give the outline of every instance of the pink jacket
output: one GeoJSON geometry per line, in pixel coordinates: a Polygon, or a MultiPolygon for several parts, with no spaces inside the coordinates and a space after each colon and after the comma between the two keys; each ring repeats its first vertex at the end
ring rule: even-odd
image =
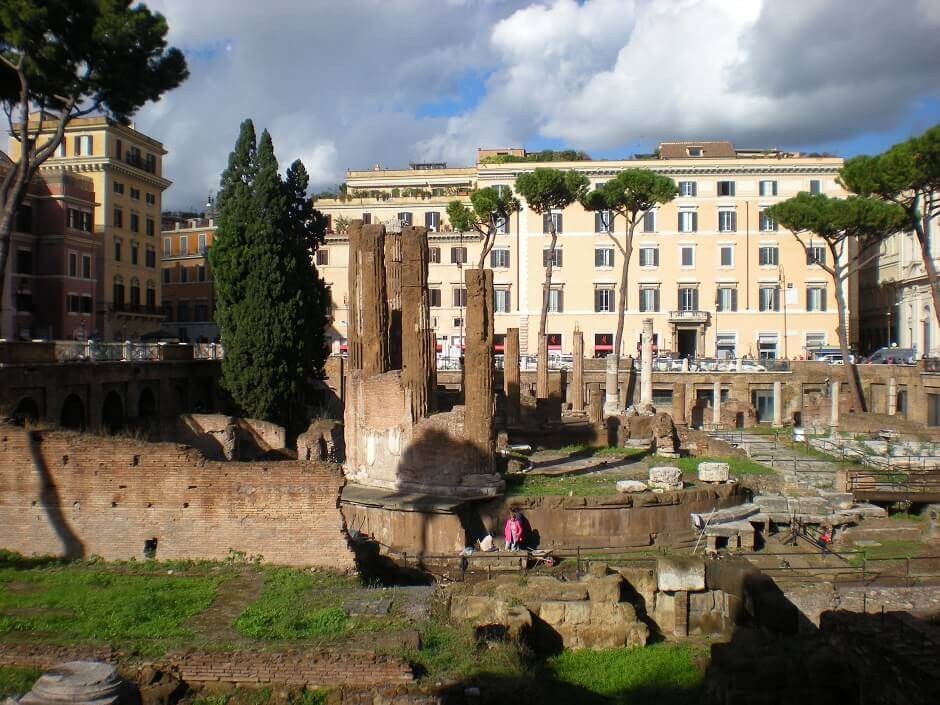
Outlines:
{"type": "Polygon", "coordinates": [[[514,543],[520,541],[522,537],[522,526],[520,521],[511,518],[507,520],[504,529],[504,538],[507,543],[514,543]]]}

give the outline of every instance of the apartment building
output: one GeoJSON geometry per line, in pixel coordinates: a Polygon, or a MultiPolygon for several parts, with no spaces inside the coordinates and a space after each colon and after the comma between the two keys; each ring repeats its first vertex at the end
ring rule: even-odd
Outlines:
{"type": "MultiPolygon", "coordinates": [[[[72,120],[56,153],[39,168],[42,177],[64,173],[78,173],[91,180],[95,196],[94,233],[98,244],[95,263],[96,287],[94,302],[94,324],[88,336],[103,340],[135,339],[159,331],[162,319],[158,240],[162,193],[172,183],[162,177],[162,160],[166,153],[161,143],[129,126],[117,124],[104,117],[88,117],[72,120]]],[[[11,155],[16,158],[19,152],[19,143],[11,138],[11,155]]],[[[50,136],[56,124],[49,122],[41,127],[50,136]]]]}
{"type": "Polygon", "coordinates": [[[217,228],[213,218],[196,218],[163,222],[161,258],[164,328],[168,331],[174,332],[182,342],[219,342],[219,329],[214,320],[214,290],[210,268],[208,264],[208,251],[213,241],[217,228]]]}
{"type": "MultiPolygon", "coordinates": [[[[444,165],[414,165],[408,170],[347,171],[347,198],[318,200],[316,206],[330,217],[331,231],[318,255],[318,267],[332,287],[337,346],[342,346],[347,316],[346,282],[347,242],[343,228],[352,219],[394,226],[401,223],[430,226],[431,263],[429,269],[433,323],[442,352],[458,350],[462,344],[465,298],[462,269],[478,264],[481,245],[475,234],[452,232],[446,217],[446,205],[456,198],[466,200],[472,187],[511,186],[519,175],[540,166],[577,170],[588,176],[595,188],[626,168],[649,169],[675,179],[680,193],[674,201],[648,213],[635,236],[629,275],[623,354],[636,354],[644,318],[653,318],[658,350],[682,355],[727,357],[798,358],[814,347],[835,344],[837,337],[835,292],[827,274],[810,260],[798,240],[765,215],[764,209],[801,191],[845,195],[835,178],[843,160],[768,150],[738,150],[730,142],[674,142],[661,144],[656,153],[627,160],[542,163],[519,161],[482,160],[473,168],[448,168],[444,165]]],[[[496,336],[519,326],[522,353],[535,354],[550,217],[560,235],[555,256],[547,331],[550,351],[569,355],[575,328],[584,333],[586,353],[602,357],[612,350],[622,255],[612,239],[623,242],[623,219],[586,211],[578,203],[556,213],[539,215],[525,206],[504,225],[484,266],[494,269],[496,336]]],[[[846,285],[852,337],[857,331],[856,306],[857,285],[846,285]]],[[[519,156],[520,150],[481,150],[481,154],[519,156]]],[[[829,257],[820,241],[815,256],[829,257]]]]}
{"type": "MultiPolygon", "coordinates": [[[[97,273],[96,261],[99,244],[94,232],[95,194],[93,180],[80,174],[54,173],[37,178],[30,186],[18,212],[11,240],[4,289],[0,298],[0,337],[22,340],[42,338],[83,340],[93,331],[97,273]]],[[[0,153],[0,176],[13,166],[5,156],[0,153]]]]}

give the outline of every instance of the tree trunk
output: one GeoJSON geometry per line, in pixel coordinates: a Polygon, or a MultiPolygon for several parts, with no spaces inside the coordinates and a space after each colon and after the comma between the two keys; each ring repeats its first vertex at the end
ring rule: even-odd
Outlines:
{"type": "Polygon", "coordinates": [[[543,285],[542,307],[540,314],[538,348],[536,398],[546,399],[548,395],[548,361],[546,331],[548,310],[549,306],[554,254],[557,243],[557,233],[553,221],[550,217],[550,231],[551,239],[545,269],[545,279],[543,285]]]}
{"type": "MultiPolygon", "coordinates": [[[[13,229],[15,225],[17,211],[26,189],[28,169],[28,156],[21,155],[20,162],[11,167],[17,171],[8,187],[0,196],[0,240],[0,303],[5,290],[6,269],[11,243],[13,229]]],[[[4,331],[0,327],[0,338],[11,337],[13,331],[4,331]]],[[[12,287],[11,288],[11,305],[14,305],[12,287]]]]}
{"type": "Polygon", "coordinates": [[[842,267],[837,258],[834,250],[830,248],[834,263],[833,276],[837,306],[838,320],[838,335],[840,349],[853,399],[854,410],[858,412],[864,412],[865,408],[857,368],[854,362],[850,362],[846,323],[846,309],[842,286],[842,279],[841,275],[842,267]]]}
{"type": "MultiPolygon", "coordinates": [[[[927,235],[929,231],[929,215],[926,203],[923,209],[924,214],[922,220],[917,218],[916,207],[911,217],[915,226],[915,233],[920,246],[922,260],[931,293],[935,317],[940,328],[940,281],[930,248],[930,244],[927,235]]],[[[928,355],[930,350],[922,350],[920,355],[928,355]]]]}
{"type": "Polygon", "coordinates": [[[628,299],[629,268],[632,256],[634,230],[636,226],[635,222],[629,223],[625,231],[625,238],[619,296],[618,297],[618,312],[617,325],[614,342],[614,352],[617,357],[619,366],[619,359],[622,353],[622,338],[628,299]]]}

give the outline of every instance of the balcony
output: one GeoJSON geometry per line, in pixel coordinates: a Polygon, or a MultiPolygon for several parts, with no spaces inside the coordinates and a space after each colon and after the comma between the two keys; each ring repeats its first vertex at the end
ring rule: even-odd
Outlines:
{"type": "Polygon", "coordinates": [[[111,303],[108,309],[110,313],[122,315],[129,315],[150,316],[162,318],[164,314],[162,310],[153,305],[142,304],[138,303],[111,303]]]}
{"type": "Polygon", "coordinates": [[[669,321],[672,323],[708,323],[710,312],[697,310],[681,310],[679,311],[669,311],[669,321]]]}

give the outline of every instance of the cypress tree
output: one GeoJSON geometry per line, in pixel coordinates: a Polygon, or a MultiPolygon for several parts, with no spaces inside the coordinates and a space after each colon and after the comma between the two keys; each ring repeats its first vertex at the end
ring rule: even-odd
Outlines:
{"type": "Polygon", "coordinates": [[[326,220],[315,210],[306,195],[308,176],[299,160],[292,165],[285,180],[281,179],[271,137],[265,130],[255,148],[252,122],[246,120],[222,181],[218,237],[213,246],[212,262],[219,309],[218,317],[225,353],[222,365],[222,383],[243,415],[272,421],[296,428],[303,422],[298,410],[306,384],[311,378],[321,376],[327,353],[324,342],[328,300],[327,289],[313,266],[311,254],[323,239],[326,220]]]}

